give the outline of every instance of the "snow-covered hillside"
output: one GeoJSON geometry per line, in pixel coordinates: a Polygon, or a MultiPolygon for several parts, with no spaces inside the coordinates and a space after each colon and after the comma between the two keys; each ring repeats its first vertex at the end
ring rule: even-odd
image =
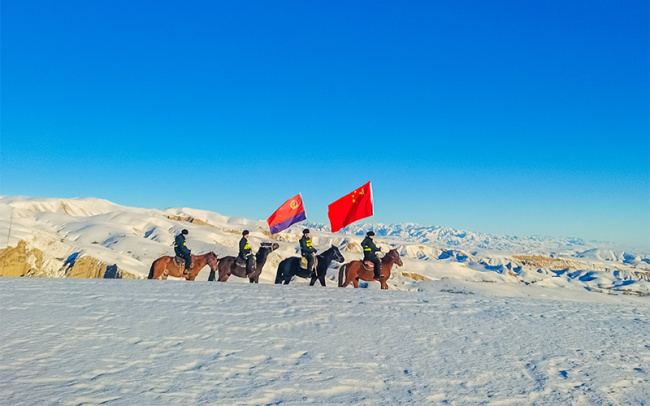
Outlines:
{"type": "MultiPolygon", "coordinates": [[[[0,255],[0,275],[19,276],[25,275],[60,277],[66,275],[102,277],[107,267],[115,266],[126,275],[145,278],[153,260],[164,255],[171,255],[174,236],[184,228],[189,229],[188,244],[195,254],[213,251],[219,256],[234,255],[242,229],[250,229],[253,248],[263,241],[273,239],[281,246],[271,254],[261,276],[261,282],[268,283],[274,280],[277,264],[286,257],[297,255],[299,234],[304,225],[296,225],[274,237],[270,235],[265,221],[227,217],[213,212],[186,208],[161,210],[126,207],[101,199],[51,199],[5,196],[0,198],[0,249],[7,248],[0,255]],[[71,257],[77,259],[73,268],[68,270],[71,257]]],[[[428,227],[412,224],[375,226],[379,246],[397,248],[404,262],[404,267],[394,269],[389,287],[404,290],[419,290],[430,280],[451,279],[526,286],[531,285],[603,292],[648,295],[650,291],[650,252],[630,252],[611,244],[590,242],[577,239],[565,240],[549,238],[496,236],[437,227],[428,227]]],[[[326,225],[308,224],[313,230],[314,244],[322,251],[332,245],[339,247],[347,261],[361,258],[360,240],[370,225],[357,223],[338,233],[331,233],[326,225]]],[[[328,274],[328,284],[336,285],[337,268],[335,263],[328,274]]],[[[199,280],[207,280],[208,268],[199,275],[199,280]]],[[[370,283],[369,288],[376,289],[378,284],[370,283]]]]}

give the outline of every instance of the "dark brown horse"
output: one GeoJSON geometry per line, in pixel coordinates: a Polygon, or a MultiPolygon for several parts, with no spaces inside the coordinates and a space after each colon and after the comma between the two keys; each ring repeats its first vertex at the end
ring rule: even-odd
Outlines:
{"type": "MultiPolygon", "coordinates": [[[[346,287],[352,282],[355,288],[358,288],[360,279],[367,281],[374,281],[374,265],[372,265],[368,268],[362,264],[363,261],[358,260],[356,261],[352,261],[341,266],[339,273],[339,287],[346,287]]],[[[396,264],[402,267],[403,264],[397,250],[391,249],[381,260],[381,268],[380,277],[381,289],[388,289],[387,280],[390,276],[390,274],[393,264],[396,264]]]]}
{"type": "Polygon", "coordinates": [[[201,270],[207,265],[213,270],[217,267],[217,256],[213,251],[202,255],[192,255],[192,263],[187,275],[183,275],[184,265],[179,266],[174,259],[174,257],[164,256],[154,261],[150,269],[148,279],[156,279],[160,278],[166,280],[168,276],[179,277],[183,277],[187,280],[193,281],[201,270]]]}
{"type": "MultiPolygon", "coordinates": [[[[244,278],[248,276],[250,283],[259,283],[259,276],[261,273],[268,256],[271,252],[279,247],[279,243],[262,243],[261,246],[256,255],[255,267],[250,274],[246,274],[246,266],[242,267],[238,265],[234,256],[228,256],[220,258],[218,261],[217,267],[219,274],[217,281],[224,282],[232,275],[244,278]]],[[[210,271],[209,281],[215,281],[215,271],[214,269],[210,271]]]]}

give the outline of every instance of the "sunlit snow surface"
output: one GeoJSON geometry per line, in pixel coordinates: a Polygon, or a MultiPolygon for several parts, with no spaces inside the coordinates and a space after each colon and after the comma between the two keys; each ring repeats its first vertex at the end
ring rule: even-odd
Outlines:
{"type": "Polygon", "coordinates": [[[650,310],[646,297],[608,295],[583,291],[456,281],[427,281],[411,291],[331,288],[230,283],[133,280],[88,280],[17,278],[0,278],[0,400],[7,405],[75,404],[166,405],[358,404],[362,405],[431,404],[645,404],[650,398],[650,310]]]}

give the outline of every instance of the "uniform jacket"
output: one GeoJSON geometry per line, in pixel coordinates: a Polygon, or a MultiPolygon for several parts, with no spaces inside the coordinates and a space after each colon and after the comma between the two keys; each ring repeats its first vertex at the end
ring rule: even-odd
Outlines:
{"type": "Polygon", "coordinates": [[[175,238],[174,249],[176,254],[179,255],[189,255],[191,251],[187,248],[186,243],[186,239],[184,235],[185,234],[178,234],[175,238]]]}
{"type": "Polygon", "coordinates": [[[247,239],[243,237],[242,237],[239,243],[239,255],[241,258],[245,258],[249,255],[251,254],[252,250],[247,239]]]}
{"type": "Polygon", "coordinates": [[[376,256],[376,252],[381,250],[378,248],[370,237],[366,237],[362,242],[361,245],[364,251],[364,259],[373,259],[377,258],[376,256]]]}
{"type": "Polygon", "coordinates": [[[303,236],[300,240],[300,245],[301,253],[304,257],[305,256],[311,253],[315,253],[318,251],[317,250],[313,248],[311,238],[307,238],[307,237],[303,235],[303,236]]]}

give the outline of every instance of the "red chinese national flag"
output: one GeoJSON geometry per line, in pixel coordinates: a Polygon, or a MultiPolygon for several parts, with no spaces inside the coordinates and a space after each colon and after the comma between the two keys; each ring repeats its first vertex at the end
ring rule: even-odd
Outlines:
{"type": "Polygon", "coordinates": [[[369,182],[347,195],[334,202],[328,206],[328,215],[331,225],[332,232],[337,232],[342,228],[356,221],[373,215],[373,201],[371,183],[369,182]]]}

